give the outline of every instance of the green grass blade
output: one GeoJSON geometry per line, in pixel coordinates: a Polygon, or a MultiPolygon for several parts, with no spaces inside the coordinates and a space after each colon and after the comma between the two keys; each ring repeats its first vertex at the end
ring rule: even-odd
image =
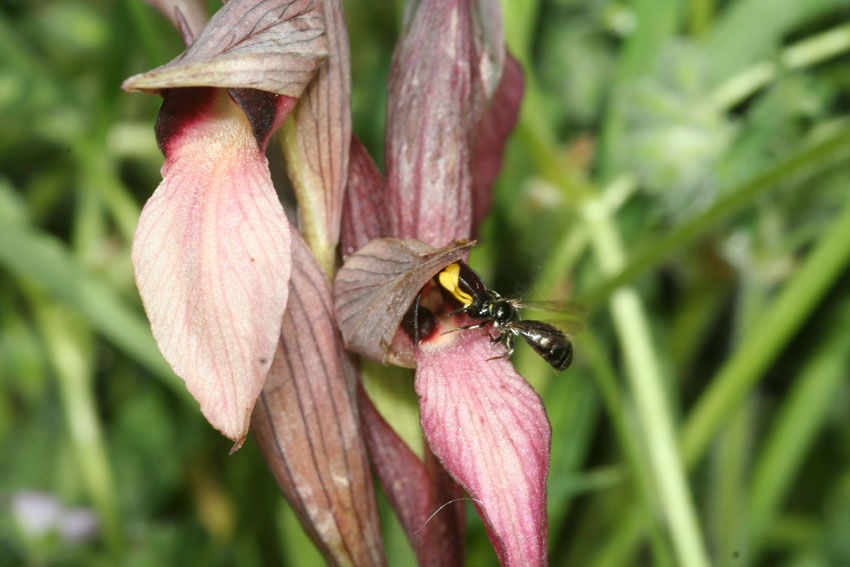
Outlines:
{"type": "Polygon", "coordinates": [[[717,430],[773,361],[850,261],[850,200],[832,221],[800,268],[782,290],[777,298],[759,319],[759,324],[750,331],[718,373],[691,412],[683,428],[681,446],[686,464],[691,468],[702,457],[717,430]]]}
{"type": "Polygon", "coordinates": [[[846,330],[850,309],[850,304],[845,303],[843,308],[837,310],[828,332],[823,334],[824,340],[803,367],[792,389],[779,409],[756,460],[747,502],[748,517],[750,522],[750,540],[749,559],[756,560],[765,536],[769,530],[782,502],[792,490],[792,484],[812,447],[814,440],[830,415],[829,409],[835,401],[847,377],[847,369],[850,364],[850,334],[846,330]]]}
{"type": "Polygon", "coordinates": [[[117,296],[107,283],[88,273],[72,258],[67,249],[58,239],[22,224],[7,224],[0,219],[0,263],[16,277],[36,283],[54,298],[84,316],[96,330],[186,399],[190,398],[181,380],[175,376],[157,349],[146,320],[117,296]]]}
{"type": "MultiPolygon", "coordinates": [[[[672,416],[665,395],[660,368],[647,319],[641,300],[633,288],[621,288],[613,294],[610,301],[610,309],[627,370],[626,374],[635,400],[638,417],[649,454],[654,482],[671,534],[677,558],[681,564],[697,567],[709,564],[692,498],[676,444],[672,416]]],[[[586,208],[587,227],[595,254],[602,271],[612,274],[622,268],[625,258],[621,240],[612,219],[602,207],[590,207],[586,208]]]]}
{"type": "Polygon", "coordinates": [[[46,300],[42,294],[32,294],[39,326],[47,347],[47,351],[55,371],[72,445],[83,482],[98,514],[105,541],[114,558],[120,557],[124,548],[122,523],[118,506],[118,498],[108,457],[94,393],[94,347],[90,331],[83,321],[63,308],[46,300]]]}
{"type": "Polygon", "coordinates": [[[673,229],[657,240],[641,246],[639,250],[631,253],[629,263],[613,277],[579,298],[578,302],[591,306],[599,303],[611,294],[615,289],[632,281],[639,275],[655,267],[671,255],[717,227],[721,223],[751,204],[760,196],[777,188],[782,181],[792,176],[797,175],[809,168],[813,170],[822,170],[832,166],[832,156],[850,147],[850,127],[844,127],[827,139],[797,152],[745,183],[729,191],[722,191],[726,196],[697,216],[673,229]]]}
{"type": "Polygon", "coordinates": [[[705,43],[712,70],[712,76],[717,80],[723,80],[759,58],[769,55],[771,50],[792,30],[808,21],[844,4],[843,0],[810,0],[802,2],[792,0],[779,3],[775,0],[746,0],[728,4],[726,9],[717,15],[714,25],[705,43]]]}

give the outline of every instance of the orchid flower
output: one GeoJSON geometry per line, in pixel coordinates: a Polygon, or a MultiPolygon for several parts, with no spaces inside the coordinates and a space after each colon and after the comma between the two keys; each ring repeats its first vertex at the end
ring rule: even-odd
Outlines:
{"type": "Polygon", "coordinates": [[[125,81],[125,90],[158,93],[164,98],[155,133],[165,157],[162,182],[143,209],[134,240],[132,258],[139,290],[161,353],[195,398],[207,420],[240,447],[251,427],[275,477],[306,530],[329,562],[335,565],[383,565],[380,529],[365,444],[360,429],[355,386],[357,375],[336,331],[327,258],[336,245],[346,179],[350,134],[347,39],[338,0],[234,0],[224,6],[200,29],[198,5],[181,1],[156,3],[174,21],[190,48],[168,64],[125,81]],[[273,184],[265,153],[271,135],[286,120],[289,125],[286,156],[289,172],[297,189],[306,240],[290,226],[273,184]]]}
{"type": "Polygon", "coordinates": [[[452,527],[463,523],[461,505],[451,500],[462,492],[446,478],[446,474],[468,493],[483,519],[502,565],[544,565],[547,561],[546,480],[552,431],[540,398],[506,358],[503,345],[494,345],[486,328],[446,333],[470,322],[462,315],[443,317],[449,310],[429,289],[431,279],[446,266],[468,254],[475,225],[489,206],[489,189],[499,167],[505,138],[515,123],[523,86],[518,64],[505,53],[497,3],[456,0],[422,0],[408,6],[404,31],[395,53],[389,89],[386,148],[387,181],[383,180],[361,146],[354,142],[343,221],[342,248],[349,256],[335,281],[336,313],[347,347],[372,360],[414,367],[422,429],[428,444],[423,463],[392,432],[361,391],[361,406],[370,452],[385,491],[396,508],[421,564],[447,564],[463,543],[452,542],[452,527]],[[425,306],[414,315],[425,319],[410,324],[410,305],[415,301],[425,306]]]}
{"type": "Polygon", "coordinates": [[[462,564],[465,522],[461,496],[467,492],[481,515],[503,565],[546,564],[546,480],[551,430],[540,399],[483,329],[443,334],[465,323],[464,316],[442,317],[449,307],[424,300],[421,312],[427,320],[401,323],[415,299],[425,297],[434,274],[468,254],[475,228],[490,206],[490,187],[499,168],[505,141],[516,119],[523,85],[518,64],[506,54],[496,0],[411,0],[406,11],[404,33],[396,51],[389,89],[386,181],[351,132],[347,39],[339,0],[231,0],[204,26],[200,2],[160,0],[154,3],[174,21],[189,48],[169,64],[126,80],[124,89],[160,94],[164,100],[157,124],[157,138],[164,155],[163,180],[142,212],[132,250],[137,282],[160,351],[199,403],[207,420],[240,447],[251,427],[275,477],[311,537],[331,565],[382,565],[384,560],[366,451],[423,564],[462,564]],[[344,348],[379,361],[415,367],[422,426],[428,445],[423,462],[412,452],[374,409],[344,348]],[[265,155],[272,134],[283,124],[280,142],[298,201],[298,231],[291,227],[275,192],[265,155]],[[337,246],[347,260],[330,287],[337,265],[337,246]]]}

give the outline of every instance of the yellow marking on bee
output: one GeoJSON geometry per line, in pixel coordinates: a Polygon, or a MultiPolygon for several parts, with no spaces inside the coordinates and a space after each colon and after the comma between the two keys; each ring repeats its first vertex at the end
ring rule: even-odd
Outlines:
{"type": "Polygon", "coordinates": [[[438,278],[439,283],[459,301],[464,305],[470,305],[473,301],[473,297],[459,288],[460,265],[456,263],[452,263],[439,273],[438,278]]]}

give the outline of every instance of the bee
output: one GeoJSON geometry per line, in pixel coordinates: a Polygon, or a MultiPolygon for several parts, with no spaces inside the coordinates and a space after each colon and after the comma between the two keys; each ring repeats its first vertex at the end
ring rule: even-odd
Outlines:
{"type": "MultiPolygon", "coordinates": [[[[558,328],[548,323],[532,320],[522,320],[520,316],[520,308],[529,307],[563,312],[570,311],[577,315],[584,315],[584,309],[573,305],[548,302],[538,303],[522,302],[516,299],[503,297],[495,291],[488,289],[476,272],[462,261],[458,261],[445,268],[435,276],[436,283],[459,302],[463,306],[447,315],[450,316],[465,312],[470,318],[482,321],[456,330],[481,328],[491,323],[498,335],[490,340],[494,343],[502,342],[507,350],[503,357],[509,357],[514,351],[516,336],[521,337],[545,360],[557,371],[563,371],[571,365],[573,354],[573,348],[568,335],[558,328]]],[[[574,333],[581,329],[581,324],[577,321],[571,321],[574,333]]]]}

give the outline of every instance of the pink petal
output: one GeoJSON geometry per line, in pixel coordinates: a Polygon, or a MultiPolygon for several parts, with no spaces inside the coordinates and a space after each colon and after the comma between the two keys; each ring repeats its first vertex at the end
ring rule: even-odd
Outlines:
{"type": "Polygon", "coordinates": [[[288,121],[284,129],[283,147],[289,173],[297,196],[299,208],[299,229],[327,274],[332,274],[336,266],[336,248],[339,237],[343,201],[349,166],[349,152],[351,140],[351,119],[350,98],[351,90],[349,46],[340,0],[323,0],[319,3],[324,19],[329,55],[303,94],[295,111],[295,119],[288,121]]]}
{"type": "Polygon", "coordinates": [[[473,17],[476,52],[478,56],[478,68],[483,84],[487,100],[491,100],[501,77],[506,55],[501,9],[500,2],[492,0],[474,0],[471,4],[474,15],[473,17]]]}
{"type": "Polygon", "coordinates": [[[353,254],[373,239],[389,235],[387,214],[385,202],[385,182],[380,172],[366,149],[356,136],[352,135],[348,177],[343,208],[340,241],[340,249],[343,257],[353,254]]]}
{"type": "Polygon", "coordinates": [[[161,116],[174,115],[168,109],[194,108],[183,124],[173,119],[165,129],[171,134],[161,142],[167,156],[162,170],[164,179],[142,211],[133,244],[132,255],[137,284],[159,348],[178,376],[182,377],[210,423],[239,446],[247,434],[250,415],[275,352],[288,293],[290,270],[290,237],[288,223],[271,182],[267,162],[252,133],[247,118],[223,91],[207,89],[182,89],[168,92],[161,116]]]}
{"type": "Polygon", "coordinates": [[[358,565],[381,566],[384,562],[379,521],[365,444],[361,432],[354,388],[358,378],[348,355],[344,351],[334,320],[330,284],[302,239],[296,232],[293,242],[293,270],[289,304],[283,319],[280,343],[259,402],[252,418],[253,432],[275,478],[308,533],[331,565],[358,565]]]}
{"type": "Polygon", "coordinates": [[[419,565],[440,567],[463,566],[465,542],[465,513],[462,488],[449,477],[426,446],[426,463],[422,462],[377,411],[362,386],[358,384],[358,398],[365,438],[376,473],[391,505],[397,514],[417,557],[419,565]]]}
{"type": "Polygon", "coordinates": [[[165,89],[179,87],[195,87],[250,88],[298,98],[327,55],[327,42],[324,33],[324,25],[318,8],[312,0],[232,0],[219,9],[203,29],[188,50],[167,64],[128,79],[122,85],[123,90],[158,93],[165,89]]]}
{"type": "Polygon", "coordinates": [[[519,112],[524,86],[522,70],[517,60],[508,54],[498,87],[479,124],[473,155],[473,228],[477,227],[488,211],[492,201],[492,185],[501,170],[503,156],[508,136],[515,127],[519,112]]]}
{"type": "Polygon", "coordinates": [[[337,274],[334,284],[335,314],[347,349],[377,362],[408,365],[413,362],[411,355],[392,350],[393,346],[411,345],[410,341],[397,344],[395,340],[404,316],[425,284],[444,267],[466,255],[475,242],[456,241],[441,249],[436,249],[412,239],[404,240],[386,238],[374,240],[349,258],[337,274]]]}
{"type": "Polygon", "coordinates": [[[168,18],[181,33],[187,46],[192,42],[204,26],[208,18],[207,9],[207,3],[203,0],[142,0],[156,9],[163,15],[168,18]]]}
{"type": "Polygon", "coordinates": [[[443,465],[477,502],[476,506],[484,519],[492,542],[503,565],[531,567],[547,565],[546,479],[549,463],[551,428],[539,396],[505,358],[487,359],[504,354],[504,346],[491,344],[487,329],[445,334],[441,340],[422,343],[417,351],[416,389],[420,400],[421,424],[430,446],[443,465]]]}
{"type": "Polygon", "coordinates": [[[469,2],[462,0],[422,0],[416,6],[395,54],[389,84],[387,122],[386,150],[388,208],[390,212],[390,235],[399,238],[416,238],[432,246],[440,247],[454,239],[468,238],[471,232],[471,143],[483,106],[483,91],[475,53],[469,2]]]}

